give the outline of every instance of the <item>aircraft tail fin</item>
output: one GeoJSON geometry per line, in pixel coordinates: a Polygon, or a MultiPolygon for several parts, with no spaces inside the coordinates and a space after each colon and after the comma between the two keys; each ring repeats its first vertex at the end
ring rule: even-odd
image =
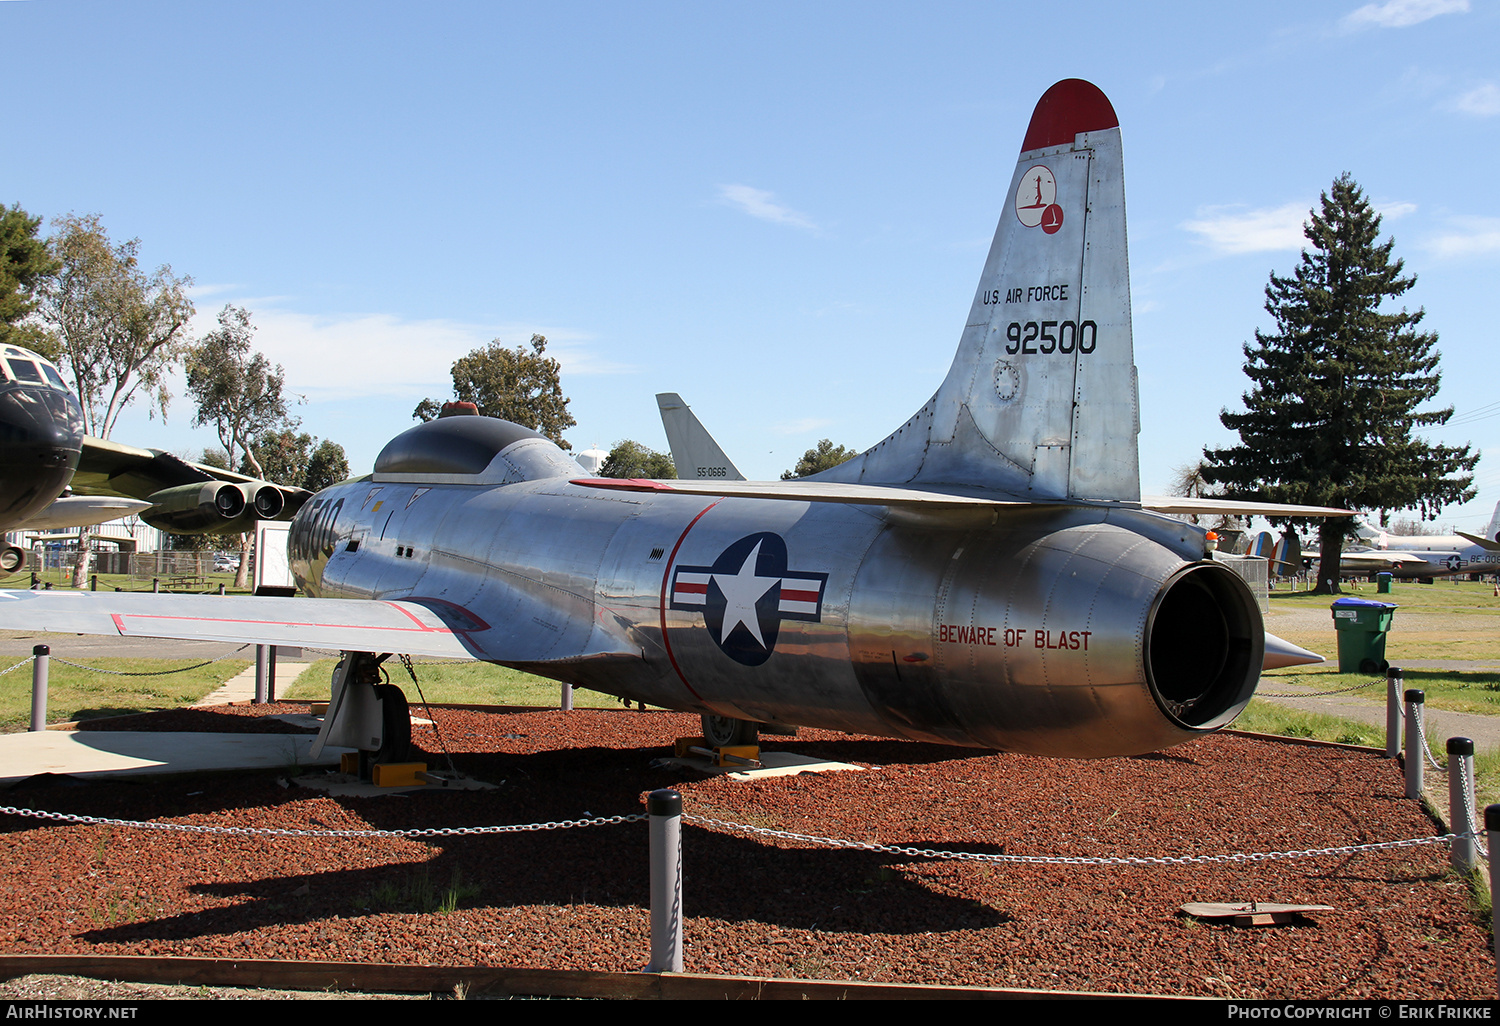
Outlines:
{"type": "Polygon", "coordinates": [[[741,481],[745,479],[687,405],[677,393],[661,393],[656,396],[671,455],[679,478],[689,480],[741,481]]]}
{"type": "Polygon", "coordinates": [[[1274,549],[1272,560],[1272,571],[1278,576],[1292,576],[1302,571],[1302,551],[1300,542],[1296,534],[1289,530],[1284,532],[1274,549]]]}
{"type": "Polygon", "coordinates": [[[1005,199],[1005,204],[952,367],[934,397],[893,434],[851,461],[813,477],[832,482],[953,486],[1002,492],[1026,500],[1140,500],[1137,436],[1139,428],[1136,372],[1133,355],[1122,158],[1118,120],[1106,96],[1092,84],[1072,78],[1053,85],[1036,105],[1005,199]]]}
{"type": "Polygon", "coordinates": [[[1491,519],[1484,533],[1485,538],[1491,542],[1500,542],[1500,502],[1497,503],[1491,519]]]}

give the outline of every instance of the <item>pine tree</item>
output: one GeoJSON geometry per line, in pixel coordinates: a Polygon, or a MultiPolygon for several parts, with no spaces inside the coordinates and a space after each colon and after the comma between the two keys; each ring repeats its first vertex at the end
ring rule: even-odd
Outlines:
{"type": "MultiPolygon", "coordinates": [[[[1453,408],[1421,412],[1417,408],[1439,392],[1437,334],[1417,330],[1425,311],[1382,312],[1381,306],[1413,288],[1416,276],[1402,277],[1403,261],[1391,259],[1393,240],[1378,241],[1381,220],[1347,172],[1321,198],[1321,213],[1313,212],[1303,231],[1310,244],[1291,278],[1271,274],[1265,307],[1276,323],[1274,333],[1255,332],[1255,343],[1243,346],[1252,389],[1243,396],[1246,413],[1221,412],[1221,423],[1240,434],[1241,445],[1206,452],[1205,478],[1229,496],[1255,500],[1380,510],[1411,509],[1427,520],[1437,517],[1444,505],[1473,498],[1472,470],[1479,458],[1468,447],[1436,445],[1412,436],[1412,429],[1447,423],[1453,408]]],[[[1337,591],[1340,553],[1351,522],[1346,518],[1325,518],[1319,522],[1321,568],[1317,592],[1337,591]]]]}

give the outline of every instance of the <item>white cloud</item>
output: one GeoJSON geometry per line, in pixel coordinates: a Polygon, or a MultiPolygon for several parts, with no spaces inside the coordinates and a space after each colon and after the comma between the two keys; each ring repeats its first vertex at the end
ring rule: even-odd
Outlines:
{"type": "Polygon", "coordinates": [[[1500,114],[1500,87],[1492,83],[1486,83],[1458,97],[1454,102],[1455,108],[1464,113],[1485,117],[1500,114]]]}
{"type": "Polygon", "coordinates": [[[1500,217],[1476,217],[1451,218],[1449,231],[1425,241],[1422,246],[1435,256],[1442,258],[1468,258],[1500,252],[1500,217]]]}
{"type": "Polygon", "coordinates": [[[775,202],[773,193],[742,184],[731,184],[718,186],[720,198],[751,216],[763,220],[816,231],[818,227],[806,215],[775,202]]]}
{"type": "Polygon", "coordinates": [[[1383,218],[1395,219],[1415,212],[1418,208],[1415,203],[1403,201],[1399,202],[1371,202],[1378,214],[1383,218]]]}
{"type": "Polygon", "coordinates": [[[1309,216],[1310,204],[1292,202],[1281,207],[1230,213],[1230,208],[1218,207],[1200,210],[1198,219],[1183,223],[1181,227],[1198,235],[1220,254],[1239,254],[1267,251],[1300,250],[1304,244],[1303,224],[1309,216]]]}
{"type": "Polygon", "coordinates": [[[1453,13],[1466,13],[1470,8],[1469,0],[1387,0],[1383,3],[1371,3],[1357,9],[1343,18],[1341,24],[1347,29],[1359,29],[1372,27],[1391,28],[1408,27],[1441,15],[1453,13]]]}
{"type": "MultiPolygon", "coordinates": [[[[313,315],[273,307],[264,298],[232,300],[251,309],[255,348],[275,364],[284,365],[288,391],[323,398],[406,394],[423,390],[445,392],[451,387],[450,367],[457,358],[498,338],[510,346],[527,343],[534,332],[548,337],[547,355],[557,358],[567,374],[621,373],[634,368],[605,361],[580,344],[590,336],[553,327],[529,325],[476,325],[438,319],[411,321],[387,314],[313,315]]],[[[198,334],[216,329],[217,311],[199,311],[192,326],[198,334]]]]}

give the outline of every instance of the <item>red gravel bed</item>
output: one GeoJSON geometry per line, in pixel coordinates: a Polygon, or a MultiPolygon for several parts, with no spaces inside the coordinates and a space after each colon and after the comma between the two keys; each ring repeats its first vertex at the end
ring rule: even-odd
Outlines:
{"type": "MultiPolygon", "coordinates": [[[[1449,873],[1443,845],[1307,859],[1157,867],[1025,865],[941,861],[779,842],[692,824],[683,831],[688,972],[1248,998],[1494,998],[1496,969],[1464,884],[1449,873]],[[1253,900],[1333,905],[1296,926],[1246,929],[1200,923],[1177,915],[1183,902],[1253,900]]],[[[677,736],[696,733],[695,717],[624,711],[520,712],[437,710],[436,718],[460,769],[501,786],[492,791],[333,799],[266,773],[76,785],[40,778],[5,795],[7,805],[105,817],[253,827],[406,828],[508,824],[639,813],[646,791],[676,786],[690,815],[836,837],[964,851],[1046,856],[1167,856],[1312,849],[1434,835],[1436,828],[1415,802],[1404,800],[1398,768],[1374,755],[1218,735],[1146,757],[1080,763],[808,731],[766,745],[862,765],[865,770],[741,782],[653,766],[677,736]]],[[[0,817],[0,952],[146,954],[623,970],[639,970],[649,957],[647,833],[644,823],[507,835],[415,840],[220,836],[43,823],[0,817]],[[452,891],[457,910],[434,909],[452,891]]],[[[184,729],[245,728],[259,719],[259,707],[121,719],[119,729],[184,729]]],[[[417,741],[434,751],[432,735],[417,728],[417,741]]]]}

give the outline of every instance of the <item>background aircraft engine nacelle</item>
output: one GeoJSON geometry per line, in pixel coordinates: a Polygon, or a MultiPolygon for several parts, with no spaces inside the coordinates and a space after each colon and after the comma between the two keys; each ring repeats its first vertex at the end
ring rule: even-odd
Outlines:
{"type": "Polygon", "coordinates": [[[269,484],[247,485],[242,486],[249,494],[248,504],[258,519],[273,520],[281,516],[286,506],[286,500],[280,488],[269,484]]]}
{"type": "Polygon", "coordinates": [[[179,486],[157,492],[149,496],[153,506],[142,513],[142,519],[152,526],[174,533],[185,534],[220,532],[233,533],[239,530],[246,530],[255,519],[254,510],[248,506],[245,490],[241,485],[223,482],[206,482],[179,486]]]}
{"type": "Polygon", "coordinates": [[[851,607],[850,638],[863,691],[896,733],[1063,758],[1142,754],[1227,725],[1248,703],[1259,677],[1264,652],[1264,627],[1257,603],[1245,583],[1225,565],[1193,559],[1202,542],[1172,522],[1142,514],[1108,513],[1101,522],[1084,511],[1025,514],[998,530],[970,533],[959,540],[899,531],[885,534],[862,566],[854,594],[873,598],[851,607]],[[937,599],[935,612],[894,608],[895,597],[910,592],[923,575],[937,599]],[[885,586],[865,589],[883,575],[885,586]]]}

